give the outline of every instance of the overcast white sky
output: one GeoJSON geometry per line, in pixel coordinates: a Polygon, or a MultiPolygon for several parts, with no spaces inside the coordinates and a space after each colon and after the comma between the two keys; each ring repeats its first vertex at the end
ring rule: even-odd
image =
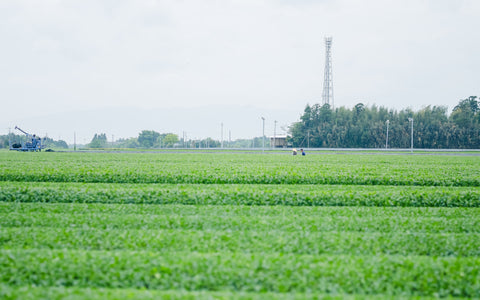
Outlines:
{"type": "Polygon", "coordinates": [[[220,121],[232,130],[232,138],[261,136],[261,115],[267,116],[266,135],[273,135],[273,121],[277,119],[282,126],[298,120],[306,104],[321,103],[325,53],[324,36],[333,36],[332,52],[335,105],[351,107],[359,102],[399,109],[410,107],[416,110],[428,105],[444,105],[452,109],[460,99],[480,94],[480,0],[321,0],[204,0],[63,0],[0,0],[0,135],[17,125],[27,130],[71,141],[75,130],[81,141],[89,140],[96,131],[119,137],[135,136],[142,128],[175,133],[189,132],[191,136],[220,138],[220,121]],[[163,112],[168,115],[153,121],[138,116],[142,111],[163,112]],[[224,116],[203,118],[198,115],[206,106],[224,116]],[[96,112],[105,112],[105,118],[91,117],[96,112]],[[174,115],[186,111],[185,116],[174,115]]]}

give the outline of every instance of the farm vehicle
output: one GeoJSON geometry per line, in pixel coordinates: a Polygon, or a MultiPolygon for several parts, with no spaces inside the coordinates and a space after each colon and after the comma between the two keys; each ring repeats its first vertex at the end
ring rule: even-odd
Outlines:
{"type": "Polygon", "coordinates": [[[12,143],[11,139],[10,141],[9,139],[9,146],[10,150],[23,151],[29,151],[33,152],[40,151],[44,148],[44,146],[42,142],[42,139],[34,134],[33,135],[26,132],[20,128],[16,126],[15,125],[15,129],[25,134],[26,138],[25,141],[18,142],[12,143]]]}

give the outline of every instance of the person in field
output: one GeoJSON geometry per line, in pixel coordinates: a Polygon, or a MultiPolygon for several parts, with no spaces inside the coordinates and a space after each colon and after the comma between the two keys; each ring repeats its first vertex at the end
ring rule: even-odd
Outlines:
{"type": "Polygon", "coordinates": [[[292,152],[293,155],[297,155],[297,150],[294,148],[292,152]]]}
{"type": "Polygon", "coordinates": [[[306,154],[304,150],[302,149],[300,149],[302,157],[303,156],[307,155],[306,154]]]}

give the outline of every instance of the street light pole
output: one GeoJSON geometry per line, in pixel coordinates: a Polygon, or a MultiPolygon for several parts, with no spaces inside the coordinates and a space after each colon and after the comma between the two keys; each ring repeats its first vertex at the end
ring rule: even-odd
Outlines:
{"type": "Polygon", "coordinates": [[[266,118],[262,117],[261,118],[263,122],[263,127],[262,134],[263,142],[262,153],[264,153],[265,145],[265,132],[264,134],[265,128],[265,119],[266,118]]]}
{"type": "Polygon", "coordinates": [[[411,123],[411,153],[413,153],[413,118],[408,118],[408,119],[411,123]]]}
{"type": "Polygon", "coordinates": [[[389,127],[389,120],[387,120],[386,123],[386,129],[387,127],[386,136],[386,149],[388,149],[388,143],[389,127]]]}
{"type": "Polygon", "coordinates": [[[9,138],[9,150],[12,150],[12,142],[11,137],[12,139],[11,134],[11,127],[7,128],[9,129],[9,134],[8,132],[9,138]]]}
{"type": "Polygon", "coordinates": [[[274,123],[274,133],[273,144],[273,148],[277,147],[276,146],[276,130],[277,120],[275,120],[274,123]]]}
{"type": "Polygon", "coordinates": [[[221,124],[221,148],[223,149],[224,146],[223,141],[223,121],[221,124]]]}
{"type": "Polygon", "coordinates": [[[309,144],[310,140],[310,130],[308,130],[307,133],[307,148],[310,148],[309,144]]]}

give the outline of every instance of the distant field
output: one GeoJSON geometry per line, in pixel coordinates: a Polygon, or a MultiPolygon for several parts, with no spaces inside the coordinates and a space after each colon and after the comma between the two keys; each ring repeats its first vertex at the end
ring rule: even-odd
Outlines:
{"type": "Polygon", "coordinates": [[[480,183],[479,157],[419,155],[395,155],[391,156],[375,155],[320,155],[294,156],[290,155],[230,154],[155,153],[134,154],[112,153],[30,153],[2,152],[0,156],[0,181],[70,182],[115,183],[228,184],[335,184],[360,185],[457,186],[479,187],[480,183]]]}
{"type": "Polygon", "coordinates": [[[367,155],[361,154],[292,156],[287,152],[280,154],[194,153],[33,153],[0,152],[0,299],[62,299],[68,296],[77,299],[244,299],[392,298],[480,297],[480,157],[448,155],[367,155]]]}

